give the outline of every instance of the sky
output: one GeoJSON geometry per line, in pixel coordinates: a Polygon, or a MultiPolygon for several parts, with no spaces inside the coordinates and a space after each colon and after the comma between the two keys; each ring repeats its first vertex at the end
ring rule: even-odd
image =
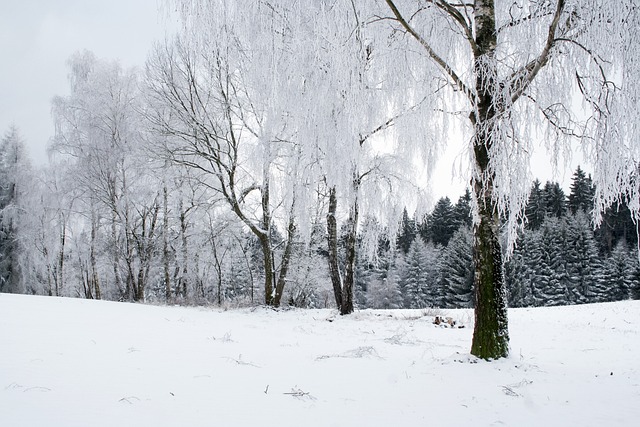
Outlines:
{"type": "Polygon", "coordinates": [[[29,148],[32,162],[37,165],[47,163],[46,146],[54,131],[53,121],[51,117],[51,100],[55,95],[68,95],[67,60],[74,52],[86,49],[91,51],[99,58],[119,60],[124,67],[143,67],[147,53],[155,40],[163,39],[167,28],[175,27],[168,15],[168,0],[1,0],[0,5],[0,56],[2,63],[0,70],[0,132],[3,136],[12,124],[16,125],[29,148]]]}
{"type": "MultiPolygon", "coordinates": [[[[13,124],[17,126],[29,149],[32,163],[43,166],[47,161],[46,146],[55,131],[51,114],[51,100],[55,95],[68,96],[67,60],[73,53],[86,49],[91,51],[99,58],[119,61],[125,67],[143,67],[148,53],[154,41],[164,39],[169,29],[177,29],[177,17],[171,14],[171,0],[0,0],[0,56],[3,65],[0,69],[0,136],[13,124]]],[[[433,200],[448,194],[454,202],[464,191],[469,178],[452,173],[452,162],[461,160],[461,150],[454,146],[447,149],[433,174],[431,189],[433,200]]],[[[572,173],[577,164],[574,160],[566,170],[554,174],[549,165],[549,160],[542,155],[533,159],[533,171],[541,181],[558,180],[567,191],[572,173]]]]}

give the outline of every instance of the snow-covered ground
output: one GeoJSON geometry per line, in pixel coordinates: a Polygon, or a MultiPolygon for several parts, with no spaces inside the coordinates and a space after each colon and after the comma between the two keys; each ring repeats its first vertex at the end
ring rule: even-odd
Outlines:
{"type": "Polygon", "coordinates": [[[0,294],[0,426],[395,426],[635,426],[640,417],[640,301],[567,307],[510,310],[511,358],[494,362],[478,361],[469,356],[473,319],[471,311],[455,310],[440,313],[454,318],[465,328],[447,328],[433,324],[433,314],[416,311],[363,311],[344,318],[329,310],[305,310],[275,311],[263,308],[223,311],[219,309],[170,307],[0,294]]]}

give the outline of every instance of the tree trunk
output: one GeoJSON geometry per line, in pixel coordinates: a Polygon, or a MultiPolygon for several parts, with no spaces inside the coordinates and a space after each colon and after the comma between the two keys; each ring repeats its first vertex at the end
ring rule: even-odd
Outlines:
{"type": "Polygon", "coordinates": [[[187,230],[188,224],[186,219],[187,211],[183,207],[183,203],[181,199],[180,204],[180,225],[181,247],[182,265],[179,284],[179,288],[183,298],[186,300],[188,296],[188,276],[189,272],[188,259],[189,261],[188,249],[187,230]]]}
{"type": "Polygon", "coordinates": [[[358,195],[360,182],[357,173],[353,183],[354,199],[351,206],[347,223],[346,256],[345,276],[342,291],[342,303],[340,307],[340,311],[341,315],[345,315],[353,313],[354,309],[353,300],[353,290],[355,279],[355,265],[356,255],[357,229],[359,212],[358,199],[358,195]]]}
{"type": "Polygon", "coordinates": [[[476,303],[475,308],[475,321],[471,352],[475,356],[485,359],[495,359],[508,356],[509,350],[509,340],[506,301],[506,288],[504,280],[502,255],[499,239],[499,232],[500,220],[489,194],[483,196],[483,190],[481,184],[475,183],[475,193],[479,208],[480,222],[475,226],[474,255],[475,276],[474,281],[476,303]]]}
{"type": "Polygon", "coordinates": [[[163,270],[164,274],[165,298],[167,303],[171,301],[172,294],[170,278],[169,246],[168,244],[169,226],[168,194],[168,190],[166,184],[163,187],[163,270]]]}
{"type": "Polygon", "coordinates": [[[336,215],[337,207],[336,187],[332,187],[329,191],[329,203],[327,217],[327,227],[328,263],[334,294],[335,301],[338,309],[342,309],[342,278],[340,273],[338,257],[338,239],[336,215]]]}
{"type": "Polygon", "coordinates": [[[474,63],[476,78],[476,109],[471,118],[474,128],[474,152],[476,175],[473,183],[475,199],[478,207],[480,221],[474,227],[474,259],[475,275],[474,282],[476,299],[474,332],[472,343],[471,354],[484,359],[496,359],[508,356],[509,342],[506,302],[506,292],[503,271],[502,253],[499,238],[500,220],[493,195],[494,183],[493,174],[489,167],[491,150],[493,143],[493,134],[496,130],[496,116],[501,107],[501,101],[494,96],[499,93],[496,87],[497,75],[495,60],[495,52],[497,41],[494,4],[493,0],[476,0],[474,7],[476,27],[476,43],[478,47],[474,63]]]}
{"type": "Polygon", "coordinates": [[[90,280],[90,288],[93,288],[93,294],[96,299],[100,300],[102,295],[97,270],[97,264],[95,251],[95,247],[97,235],[97,231],[98,223],[94,209],[92,206],[91,219],[91,227],[90,260],[90,267],[91,271],[90,280]]]}
{"type": "Polygon", "coordinates": [[[292,207],[292,211],[289,220],[287,238],[280,268],[273,305],[277,307],[280,305],[286,282],[286,279],[290,262],[292,256],[293,244],[295,237],[295,229],[296,231],[295,221],[292,207]]]}
{"type": "Polygon", "coordinates": [[[66,237],[66,219],[63,214],[61,215],[62,221],[60,235],[60,247],[58,259],[57,272],[58,277],[56,283],[55,296],[61,296],[63,286],[64,276],[64,263],[66,255],[65,251],[66,237]]]}
{"type": "Polygon", "coordinates": [[[265,304],[273,307],[275,298],[274,291],[275,275],[272,250],[268,235],[263,234],[259,236],[259,240],[263,254],[265,281],[264,290],[265,288],[265,304]]]}
{"type": "Polygon", "coordinates": [[[120,260],[119,253],[118,243],[117,228],[117,213],[115,210],[115,200],[112,208],[111,217],[111,233],[113,248],[113,264],[114,284],[117,291],[123,294],[123,292],[119,269],[120,260]]]}

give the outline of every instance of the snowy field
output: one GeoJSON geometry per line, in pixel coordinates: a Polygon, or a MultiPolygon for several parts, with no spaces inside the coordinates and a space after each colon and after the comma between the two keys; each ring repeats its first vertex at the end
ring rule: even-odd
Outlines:
{"type": "Polygon", "coordinates": [[[567,307],[510,310],[511,358],[491,363],[475,360],[469,356],[473,319],[471,311],[453,310],[440,313],[457,320],[465,328],[447,328],[433,324],[433,314],[419,311],[363,311],[344,318],[329,310],[305,310],[275,311],[263,308],[224,311],[217,309],[150,306],[108,302],[0,294],[0,426],[12,426],[441,426],[632,426],[640,420],[640,301],[567,307]]]}

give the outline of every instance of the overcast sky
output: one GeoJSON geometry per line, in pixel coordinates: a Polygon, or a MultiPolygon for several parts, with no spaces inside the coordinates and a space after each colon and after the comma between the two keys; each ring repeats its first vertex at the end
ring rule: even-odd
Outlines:
{"type": "Polygon", "coordinates": [[[0,9],[0,134],[4,134],[12,123],[18,127],[30,150],[32,161],[36,164],[46,163],[46,147],[48,139],[53,135],[53,123],[50,112],[51,98],[56,95],[68,95],[68,85],[66,60],[77,50],[89,49],[99,58],[119,60],[124,67],[138,66],[142,67],[153,41],[164,38],[166,28],[175,27],[167,16],[167,0],[0,0],[0,9]]]}

